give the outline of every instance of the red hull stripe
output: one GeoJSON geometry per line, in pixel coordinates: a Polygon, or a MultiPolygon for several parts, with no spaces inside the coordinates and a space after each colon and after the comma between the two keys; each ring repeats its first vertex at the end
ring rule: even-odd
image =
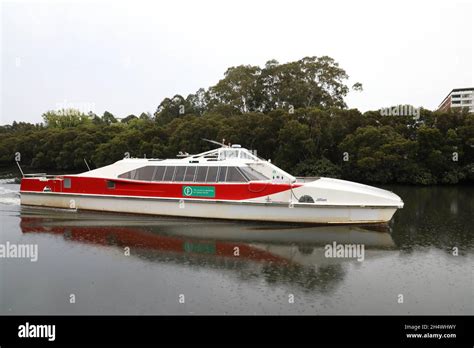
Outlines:
{"type": "Polygon", "coordinates": [[[152,197],[175,198],[193,198],[217,200],[246,200],[270,195],[286,191],[292,188],[296,188],[301,186],[301,184],[295,184],[291,185],[283,183],[262,182],[242,183],[209,183],[205,184],[180,182],[181,183],[167,182],[160,182],[138,181],[118,179],[109,179],[85,177],[65,176],[42,180],[35,178],[23,178],[21,182],[20,192],[42,192],[45,188],[49,189],[53,192],[61,193],[109,195],[152,197]],[[70,187],[66,188],[64,179],[70,179],[70,187]]]}

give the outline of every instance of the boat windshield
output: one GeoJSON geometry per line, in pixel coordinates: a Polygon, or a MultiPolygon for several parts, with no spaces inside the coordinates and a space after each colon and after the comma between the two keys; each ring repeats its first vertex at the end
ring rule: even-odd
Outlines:
{"type": "Polygon", "coordinates": [[[240,148],[221,148],[220,150],[219,148],[218,158],[219,160],[238,159],[257,161],[258,161],[258,158],[249,152],[248,150],[240,148]]]}

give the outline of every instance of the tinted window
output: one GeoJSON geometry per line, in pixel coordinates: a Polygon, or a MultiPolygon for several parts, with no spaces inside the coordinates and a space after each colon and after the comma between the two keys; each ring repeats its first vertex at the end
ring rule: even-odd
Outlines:
{"type": "Polygon", "coordinates": [[[229,167],[227,173],[226,182],[244,182],[248,181],[246,179],[240,171],[235,167],[229,167]]]}
{"type": "Polygon", "coordinates": [[[140,180],[151,181],[153,177],[153,175],[155,168],[154,166],[148,166],[138,169],[138,176],[137,180],[140,180]]]}
{"type": "Polygon", "coordinates": [[[133,170],[131,171],[130,172],[130,179],[135,180],[138,178],[138,172],[137,170],[133,170]]]}
{"type": "Polygon", "coordinates": [[[162,166],[158,166],[155,171],[153,179],[155,181],[162,181],[163,179],[163,177],[166,167],[162,166]]]}
{"type": "Polygon", "coordinates": [[[190,182],[194,181],[194,176],[196,171],[196,167],[194,166],[188,166],[185,174],[184,181],[190,182]]]}
{"type": "Polygon", "coordinates": [[[217,178],[218,167],[209,167],[208,173],[207,175],[206,182],[216,182],[217,178]]]}
{"type": "Polygon", "coordinates": [[[241,167],[240,170],[245,174],[248,179],[252,181],[261,180],[268,180],[268,178],[262,174],[253,169],[249,167],[241,167]]]}
{"type": "Polygon", "coordinates": [[[186,167],[184,166],[177,166],[176,169],[175,175],[173,181],[182,181],[184,180],[184,176],[186,169],[186,167]]]}
{"type": "Polygon", "coordinates": [[[122,174],[117,177],[121,178],[136,180],[139,180],[139,169],[135,170],[133,170],[122,174]]]}
{"type": "Polygon", "coordinates": [[[227,167],[221,167],[219,173],[218,181],[220,182],[224,182],[225,180],[227,171],[227,167]]]}
{"type": "Polygon", "coordinates": [[[202,167],[197,167],[196,182],[204,182],[206,181],[206,177],[208,169],[208,167],[206,166],[202,167]]]}
{"type": "Polygon", "coordinates": [[[166,169],[164,176],[163,181],[170,181],[172,180],[175,169],[175,166],[167,166],[166,169]]]}

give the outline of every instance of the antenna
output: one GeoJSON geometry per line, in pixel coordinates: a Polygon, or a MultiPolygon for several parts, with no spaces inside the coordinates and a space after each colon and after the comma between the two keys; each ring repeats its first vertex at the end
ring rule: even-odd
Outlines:
{"type": "Polygon", "coordinates": [[[23,178],[25,176],[23,171],[22,170],[21,165],[20,167],[19,161],[16,161],[16,163],[22,175],[23,178]]]}
{"type": "Polygon", "coordinates": [[[220,145],[222,147],[229,147],[229,146],[223,143],[221,143],[217,141],[206,139],[204,138],[202,138],[200,139],[216,145],[220,145]]]}
{"type": "Polygon", "coordinates": [[[88,169],[88,171],[92,171],[91,170],[85,158],[84,157],[84,161],[88,169]]]}

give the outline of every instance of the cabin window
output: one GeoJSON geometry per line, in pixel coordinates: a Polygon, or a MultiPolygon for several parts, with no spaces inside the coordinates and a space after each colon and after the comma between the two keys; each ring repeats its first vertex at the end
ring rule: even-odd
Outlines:
{"type": "Polygon", "coordinates": [[[165,171],[166,167],[162,166],[157,166],[154,173],[153,177],[153,181],[162,181],[165,171]]]}
{"type": "Polygon", "coordinates": [[[63,182],[63,187],[68,189],[71,188],[71,179],[69,178],[65,178],[63,182]]]}
{"type": "Polygon", "coordinates": [[[196,167],[194,166],[188,166],[185,173],[184,180],[184,181],[189,182],[195,181],[194,180],[195,173],[196,171],[196,167]]]}
{"type": "Polygon", "coordinates": [[[131,173],[130,171],[119,175],[118,178],[129,179],[131,178],[131,173]]]}
{"type": "Polygon", "coordinates": [[[166,169],[163,179],[163,181],[172,181],[176,167],[177,166],[167,166],[166,169]]]}
{"type": "Polygon", "coordinates": [[[176,170],[173,182],[174,181],[180,182],[184,180],[184,176],[186,171],[186,167],[184,166],[178,166],[177,165],[176,170]]]}
{"type": "Polygon", "coordinates": [[[135,180],[142,180],[151,181],[153,178],[156,166],[145,166],[132,171],[126,172],[118,176],[120,178],[130,179],[135,180]]]}
{"type": "Polygon", "coordinates": [[[110,189],[115,189],[115,182],[111,181],[108,180],[107,183],[107,188],[110,189]]]}
{"type": "Polygon", "coordinates": [[[199,167],[197,167],[196,182],[205,182],[208,170],[209,167],[205,166],[199,167]]]}
{"type": "MultiPolygon", "coordinates": [[[[118,176],[120,178],[136,180],[152,181],[199,182],[243,182],[259,180],[269,180],[266,176],[249,167],[230,167],[224,166],[220,167],[196,166],[147,166],[126,172],[118,176]]],[[[71,188],[71,178],[64,178],[63,185],[64,188],[71,188]]]]}
{"type": "Polygon", "coordinates": [[[155,168],[154,166],[146,166],[139,169],[138,168],[139,177],[135,180],[141,180],[150,181],[152,180],[155,168]]]}
{"type": "Polygon", "coordinates": [[[221,149],[219,152],[219,160],[232,159],[238,158],[240,150],[236,149],[221,149]]]}
{"type": "Polygon", "coordinates": [[[245,151],[241,151],[240,154],[240,158],[243,159],[253,160],[256,158],[253,155],[245,151]]]}
{"type": "Polygon", "coordinates": [[[218,167],[209,167],[206,179],[206,182],[215,182],[217,181],[218,167]]]}
{"type": "Polygon", "coordinates": [[[219,182],[225,182],[227,171],[227,167],[223,167],[225,166],[221,167],[220,168],[218,179],[219,182]]]}
{"type": "Polygon", "coordinates": [[[138,175],[137,170],[133,170],[129,172],[130,174],[130,179],[135,180],[138,175]]]}
{"type": "Polygon", "coordinates": [[[266,176],[250,167],[240,167],[240,169],[244,174],[250,181],[266,180],[270,180],[266,176]]]}
{"type": "Polygon", "coordinates": [[[227,173],[226,182],[246,182],[247,180],[237,167],[228,167],[227,173]]]}

